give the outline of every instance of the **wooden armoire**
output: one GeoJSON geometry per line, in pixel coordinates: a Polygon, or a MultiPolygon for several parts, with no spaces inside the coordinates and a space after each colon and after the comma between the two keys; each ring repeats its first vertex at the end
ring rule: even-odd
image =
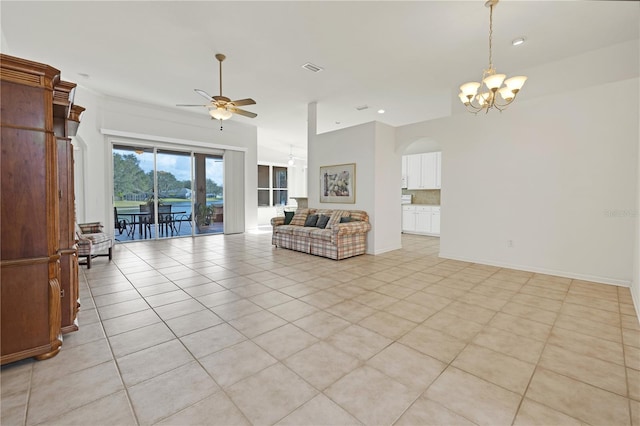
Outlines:
{"type": "Polygon", "coordinates": [[[73,170],[73,147],[70,138],[79,121],[83,108],[73,105],[75,84],[60,80],[60,72],[51,66],[0,54],[0,125],[1,129],[0,156],[0,265],[1,365],[30,357],[46,359],[56,355],[62,346],[62,333],[77,330],[78,292],[78,265],[75,235],[75,206],[73,170]]]}

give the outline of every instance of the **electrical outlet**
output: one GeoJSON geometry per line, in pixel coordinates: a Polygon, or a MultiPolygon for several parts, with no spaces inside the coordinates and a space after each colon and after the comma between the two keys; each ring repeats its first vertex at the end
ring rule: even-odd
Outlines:
{"type": "Polygon", "coordinates": [[[514,243],[513,240],[507,240],[507,246],[508,248],[512,248],[514,247],[514,243]]]}

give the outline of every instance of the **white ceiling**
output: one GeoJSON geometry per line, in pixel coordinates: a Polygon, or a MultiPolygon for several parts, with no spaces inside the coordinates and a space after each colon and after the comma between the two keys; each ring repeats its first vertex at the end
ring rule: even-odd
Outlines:
{"type": "MultiPolygon", "coordinates": [[[[479,79],[488,61],[488,30],[489,10],[483,6],[484,1],[337,1],[225,2],[213,1],[100,2],[2,1],[0,7],[4,52],[55,66],[62,71],[63,78],[104,94],[174,108],[177,103],[198,104],[204,100],[193,91],[194,87],[218,95],[218,71],[215,52],[228,55],[223,67],[223,93],[233,99],[252,97],[258,103],[245,109],[258,113],[257,119],[231,118],[258,126],[259,149],[289,153],[292,144],[295,156],[306,156],[307,103],[318,101],[318,130],[322,132],[375,120],[397,126],[444,116],[463,109],[456,96],[460,83],[479,79]],[[315,74],[300,67],[308,61],[325,69],[315,74]],[[369,105],[369,110],[357,111],[360,105],[369,105]],[[382,107],[385,115],[375,112],[382,107]]],[[[527,74],[527,70],[555,61],[639,37],[640,3],[628,1],[532,1],[502,0],[494,10],[494,66],[507,75],[527,74]],[[520,47],[512,47],[511,40],[524,35],[528,41],[520,47]]],[[[535,86],[528,82],[520,96],[536,97],[535,86]]],[[[206,108],[194,108],[193,113],[208,119],[206,108]]]]}

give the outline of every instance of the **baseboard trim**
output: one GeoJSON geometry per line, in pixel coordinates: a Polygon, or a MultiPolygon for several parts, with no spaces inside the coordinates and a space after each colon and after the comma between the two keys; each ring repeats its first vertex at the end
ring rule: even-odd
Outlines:
{"type": "Polygon", "coordinates": [[[456,260],[487,265],[500,267],[550,275],[593,282],[630,288],[630,281],[623,280],[607,277],[557,270],[535,267],[528,265],[510,264],[510,263],[455,255],[440,251],[439,257],[447,259],[456,260]]]}
{"type": "Polygon", "coordinates": [[[370,252],[367,251],[367,254],[378,255],[392,251],[401,249],[402,247],[401,243],[400,245],[397,246],[387,247],[374,250],[376,251],[370,252]]]}

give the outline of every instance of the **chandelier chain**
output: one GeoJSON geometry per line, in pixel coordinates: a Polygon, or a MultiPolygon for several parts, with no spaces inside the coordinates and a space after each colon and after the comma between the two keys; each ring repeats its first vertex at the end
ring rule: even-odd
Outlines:
{"type": "Polygon", "coordinates": [[[490,15],[489,36],[489,70],[493,69],[492,58],[492,25],[493,5],[491,5],[490,8],[490,15]]]}

